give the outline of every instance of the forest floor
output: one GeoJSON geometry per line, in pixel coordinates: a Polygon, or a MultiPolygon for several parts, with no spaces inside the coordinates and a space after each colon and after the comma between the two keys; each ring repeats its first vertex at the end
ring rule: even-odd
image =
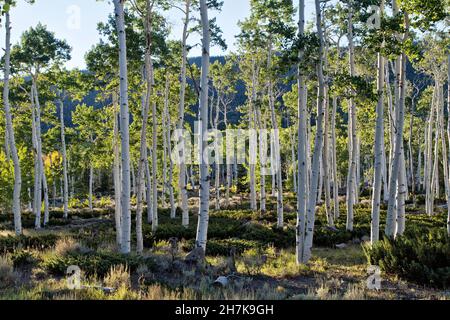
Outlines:
{"type": "MultiPolygon", "coordinates": [[[[246,209],[248,203],[237,197],[230,208],[211,211],[205,264],[194,264],[185,260],[186,255],[193,249],[196,227],[196,216],[190,215],[190,228],[182,227],[179,211],[176,219],[170,219],[168,209],[159,209],[159,229],[153,234],[150,225],[144,225],[144,253],[140,255],[132,254],[125,256],[118,253],[115,243],[114,208],[106,206],[91,210],[85,208],[71,209],[69,221],[62,219],[62,212],[58,209],[51,211],[51,224],[41,230],[33,230],[33,217],[29,214],[24,214],[24,236],[17,237],[12,234],[11,221],[7,215],[0,215],[0,299],[251,299],[450,299],[450,291],[408,281],[394,274],[381,273],[381,289],[369,289],[367,283],[369,276],[368,264],[364,249],[370,230],[370,207],[363,203],[355,207],[355,231],[345,232],[345,207],[341,207],[341,216],[336,222],[336,230],[327,227],[323,208],[319,208],[314,240],[315,244],[311,261],[307,265],[299,266],[295,263],[295,227],[296,214],[293,210],[294,197],[286,196],[285,215],[286,227],[277,230],[274,203],[269,203],[267,212],[262,215],[246,209]],[[81,290],[71,290],[68,285],[73,278],[66,276],[67,268],[72,265],[81,268],[81,290]],[[220,276],[228,276],[228,285],[218,288],[214,282],[220,276]]],[[[409,206],[407,225],[414,219],[427,222],[419,207],[409,206]]],[[[194,201],[190,212],[196,212],[194,201]]]]}

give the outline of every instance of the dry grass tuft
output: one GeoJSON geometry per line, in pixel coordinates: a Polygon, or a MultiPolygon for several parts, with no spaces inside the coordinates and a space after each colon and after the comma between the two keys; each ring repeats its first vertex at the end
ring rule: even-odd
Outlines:
{"type": "Polygon", "coordinates": [[[117,266],[113,266],[105,277],[103,282],[107,287],[116,288],[114,289],[125,288],[129,288],[131,287],[131,283],[130,272],[128,267],[123,265],[119,265],[117,266]]]}
{"type": "Polygon", "coordinates": [[[3,289],[8,288],[14,286],[17,280],[17,275],[14,271],[13,266],[13,264],[11,260],[8,256],[4,255],[0,257],[0,289],[3,289]]]}

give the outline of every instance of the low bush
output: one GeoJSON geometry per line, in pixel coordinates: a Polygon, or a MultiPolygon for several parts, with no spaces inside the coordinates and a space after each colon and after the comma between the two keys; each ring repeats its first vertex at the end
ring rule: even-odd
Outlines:
{"type": "Polygon", "coordinates": [[[25,248],[46,249],[54,246],[59,238],[59,236],[52,234],[44,234],[46,235],[32,236],[12,236],[0,237],[0,252],[12,252],[19,248],[25,248]]]}
{"type": "Polygon", "coordinates": [[[378,265],[384,271],[390,274],[395,274],[402,278],[421,284],[442,288],[448,288],[450,285],[450,242],[445,229],[426,229],[422,227],[412,226],[403,235],[395,240],[385,238],[372,246],[368,245],[364,245],[364,252],[369,264],[378,265]]]}
{"type": "Polygon", "coordinates": [[[54,254],[47,257],[41,262],[40,266],[52,274],[61,276],[65,275],[68,267],[72,265],[76,265],[88,276],[96,275],[102,277],[106,276],[113,266],[126,265],[132,273],[134,271],[141,265],[146,265],[151,270],[155,270],[156,264],[152,258],[147,258],[134,255],[123,255],[118,253],[106,251],[100,251],[96,252],[70,252],[64,256],[54,254]]]}
{"type": "MultiPolygon", "coordinates": [[[[246,240],[238,239],[212,239],[208,241],[206,249],[206,254],[209,256],[229,256],[232,248],[233,248],[237,254],[242,254],[244,251],[255,248],[260,248],[261,244],[255,241],[246,240]]],[[[185,251],[190,251],[194,248],[195,240],[193,239],[187,242],[182,248],[185,251]]]]}
{"type": "Polygon", "coordinates": [[[28,250],[18,250],[11,254],[11,260],[13,264],[14,268],[22,268],[36,265],[39,261],[38,257],[32,252],[28,250]]]}
{"type": "Polygon", "coordinates": [[[2,289],[10,287],[14,285],[17,278],[17,276],[14,271],[13,266],[13,264],[10,258],[4,255],[2,257],[0,254],[0,289],[2,289]]]}

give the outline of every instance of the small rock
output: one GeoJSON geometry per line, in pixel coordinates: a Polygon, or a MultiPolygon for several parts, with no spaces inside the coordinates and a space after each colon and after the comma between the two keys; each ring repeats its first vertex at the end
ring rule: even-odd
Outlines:
{"type": "Polygon", "coordinates": [[[361,240],[363,242],[369,242],[370,241],[370,237],[366,235],[362,237],[361,240]]]}
{"type": "Polygon", "coordinates": [[[347,244],[343,243],[339,244],[336,244],[336,248],[341,249],[342,249],[347,247],[347,244]]]}
{"type": "Polygon", "coordinates": [[[226,287],[228,285],[229,281],[228,282],[228,277],[224,276],[220,276],[214,281],[213,285],[215,286],[222,287],[226,287]]]}

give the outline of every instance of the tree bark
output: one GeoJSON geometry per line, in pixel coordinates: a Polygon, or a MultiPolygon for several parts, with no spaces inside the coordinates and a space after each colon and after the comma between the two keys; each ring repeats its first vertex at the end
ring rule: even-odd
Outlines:
{"type": "MultiPolygon", "coordinates": [[[[357,145],[356,120],[356,107],[353,98],[349,98],[349,125],[351,130],[349,135],[350,139],[349,166],[347,182],[347,215],[346,228],[349,232],[353,230],[353,221],[354,217],[353,208],[355,201],[357,189],[356,186],[357,183],[356,179],[357,153],[357,145]]],[[[349,52],[349,57],[350,75],[351,77],[355,76],[354,45],[353,40],[353,10],[350,6],[348,17],[348,30],[349,52]]]]}
{"type": "Polygon", "coordinates": [[[202,66],[201,73],[200,96],[200,107],[199,118],[201,130],[200,140],[201,144],[200,148],[200,193],[199,191],[200,201],[196,241],[196,247],[201,247],[204,251],[206,250],[207,236],[209,217],[209,206],[210,180],[208,159],[205,159],[205,155],[208,147],[208,81],[210,61],[209,62],[210,56],[209,52],[210,48],[210,35],[208,13],[208,9],[206,0],[200,0],[200,8],[202,31],[202,66]]]}
{"type": "Polygon", "coordinates": [[[337,162],[336,139],[336,124],[337,102],[337,97],[334,95],[333,100],[332,120],[331,124],[332,146],[332,162],[333,184],[333,189],[334,219],[336,220],[340,217],[339,208],[339,186],[337,172],[337,162]]]}
{"type": "Polygon", "coordinates": [[[116,95],[115,91],[112,95],[113,106],[114,110],[113,138],[113,152],[114,156],[113,167],[114,191],[115,201],[115,216],[116,238],[116,243],[118,248],[121,248],[122,235],[121,200],[121,185],[120,162],[119,129],[119,117],[117,93],[116,95]]]}
{"type": "MultiPolygon", "coordinates": [[[[298,99],[297,103],[298,127],[298,148],[297,152],[298,164],[298,181],[297,204],[296,238],[296,260],[297,264],[302,264],[307,262],[304,255],[305,251],[306,219],[306,202],[309,197],[307,185],[308,183],[307,153],[306,151],[308,147],[307,130],[307,124],[306,85],[302,62],[304,55],[304,49],[299,50],[299,62],[297,68],[297,73],[298,99]]],[[[298,26],[299,30],[298,34],[300,39],[304,36],[305,14],[305,0],[299,0],[299,19],[298,26]]]]}
{"type": "Polygon", "coordinates": [[[15,234],[20,235],[22,234],[21,211],[21,205],[20,201],[21,189],[22,184],[20,162],[16,145],[12,118],[9,101],[9,87],[10,65],[10,59],[11,45],[10,40],[11,34],[10,17],[9,12],[5,12],[5,28],[6,32],[5,43],[4,68],[4,76],[3,99],[6,122],[6,130],[8,138],[7,143],[11,152],[14,169],[14,180],[13,203],[14,226],[15,234]]]}
{"type": "MultiPolygon", "coordinates": [[[[380,215],[381,193],[383,170],[383,165],[384,117],[384,66],[384,59],[380,53],[377,54],[377,66],[378,64],[377,73],[378,74],[377,81],[377,90],[378,100],[376,108],[376,112],[377,116],[376,120],[375,141],[375,152],[374,175],[371,218],[371,243],[373,244],[379,240],[379,227],[380,215]]],[[[384,7],[384,0],[382,0],[380,9],[381,15],[383,15],[384,7]]]]}
{"type": "Polygon", "coordinates": [[[323,133],[323,124],[324,110],[323,106],[324,102],[324,88],[325,86],[323,70],[324,58],[324,40],[322,28],[322,17],[320,7],[320,0],[315,0],[316,16],[316,25],[318,36],[320,41],[319,52],[319,60],[317,68],[318,78],[317,112],[316,127],[316,132],[311,175],[309,196],[307,210],[307,216],[305,236],[305,246],[302,261],[306,262],[310,260],[312,247],[315,219],[315,210],[317,198],[318,183],[320,171],[319,171],[320,161],[322,157],[323,133]]]}
{"type": "MultiPolygon", "coordinates": [[[[387,237],[393,237],[395,234],[395,217],[397,216],[395,210],[397,200],[395,196],[397,189],[401,194],[400,187],[399,174],[402,175],[401,169],[402,167],[402,151],[404,124],[404,113],[406,89],[406,61],[407,57],[405,52],[402,52],[400,57],[399,80],[399,96],[396,113],[396,119],[394,149],[394,155],[391,175],[390,180],[390,196],[388,206],[388,211],[386,223],[386,228],[385,232],[387,237]]],[[[405,11],[405,32],[403,36],[403,42],[408,38],[408,16],[405,11]]]]}
{"type": "Polygon", "coordinates": [[[131,220],[130,197],[130,147],[129,142],[130,138],[129,131],[129,117],[128,94],[127,56],[124,14],[124,0],[114,0],[116,26],[119,40],[119,57],[120,79],[120,120],[121,142],[122,181],[121,194],[122,224],[122,231],[121,252],[127,254],[131,252],[131,220]]]}
{"type": "MultiPolygon", "coordinates": [[[[190,17],[190,4],[191,0],[186,0],[184,25],[182,39],[182,51],[181,74],[179,116],[177,126],[177,131],[182,132],[184,128],[184,113],[185,103],[186,81],[187,48],[187,43],[188,29],[190,17]]],[[[189,226],[189,220],[188,199],[186,177],[185,146],[184,135],[181,133],[178,138],[178,145],[182,144],[182,149],[179,155],[179,174],[178,185],[181,198],[182,220],[182,225],[186,227],[189,226]]]]}

